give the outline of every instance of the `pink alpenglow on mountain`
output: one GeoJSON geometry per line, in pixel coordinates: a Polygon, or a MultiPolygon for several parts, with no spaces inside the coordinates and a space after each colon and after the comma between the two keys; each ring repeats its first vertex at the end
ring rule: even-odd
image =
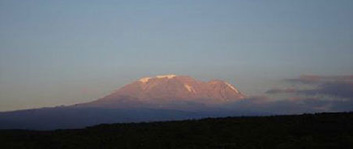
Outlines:
{"type": "Polygon", "coordinates": [[[123,87],[109,95],[100,99],[83,105],[87,105],[92,106],[92,105],[101,106],[110,106],[112,107],[122,105],[127,106],[131,106],[135,104],[154,104],[168,103],[177,101],[192,102],[207,104],[217,104],[238,101],[244,99],[245,96],[236,88],[232,85],[230,83],[219,80],[215,80],[207,82],[199,81],[188,76],[166,75],[160,75],[162,76],[148,77],[142,78],[134,82],[123,87]]]}

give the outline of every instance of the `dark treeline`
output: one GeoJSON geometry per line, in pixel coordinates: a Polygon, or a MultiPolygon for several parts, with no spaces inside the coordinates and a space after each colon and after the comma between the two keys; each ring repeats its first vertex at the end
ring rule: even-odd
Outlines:
{"type": "Polygon", "coordinates": [[[0,130],[0,148],[70,148],[245,148],[249,149],[274,148],[306,148],[310,149],[315,148],[353,148],[353,112],[347,113],[329,113],[282,116],[250,117],[240,117],[212,118],[197,120],[192,120],[161,122],[117,124],[105,124],[82,129],[43,131],[15,130],[0,130]]]}

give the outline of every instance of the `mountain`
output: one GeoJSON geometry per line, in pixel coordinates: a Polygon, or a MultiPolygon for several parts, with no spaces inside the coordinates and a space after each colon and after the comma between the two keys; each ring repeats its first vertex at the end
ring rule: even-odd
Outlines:
{"type": "Polygon", "coordinates": [[[148,121],[158,121],[175,120],[192,119],[206,117],[231,116],[236,114],[233,109],[229,110],[220,108],[221,105],[228,104],[239,101],[244,101],[245,96],[229,83],[219,80],[215,80],[207,82],[199,81],[188,76],[166,75],[151,77],[145,77],[123,87],[109,95],[95,101],[68,106],[63,106],[46,108],[23,110],[4,112],[0,112],[0,129],[30,129],[45,130],[56,129],[79,128],[105,123],[137,122],[148,121]]]}
{"type": "Polygon", "coordinates": [[[164,106],[173,103],[195,103],[208,105],[215,104],[220,104],[228,102],[232,102],[244,99],[245,96],[237,89],[234,86],[227,82],[219,80],[214,80],[207,82],[200,81],[188,76],[166,75],[159,75],[161,76],[150,77],[146,77],[142,78],[123,87],[109,95],[95,101],[88,103],[80,104],[76,106],[103,107],[135,107],[139,105],[145,105],[154,106],[152,105],[164,106]]]}

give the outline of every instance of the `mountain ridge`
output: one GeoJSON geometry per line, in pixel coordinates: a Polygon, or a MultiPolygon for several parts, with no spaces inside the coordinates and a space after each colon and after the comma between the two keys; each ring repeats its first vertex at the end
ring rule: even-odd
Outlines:
{"type": "Polygon", "coordinates": [[[104,97],[94,101],[88,103],[80,104],[78,106],[106,106],[110,107],[119,106],[118,103],[125,104],[163,104],[171,102],[192,102],[209,105],[216,104],[220,104],[228,102],[232,102],[242,100],[245,98],[245,95],[241,93],[238,89],[229,83],[221,80],[213,80],[206,82],[200,81],[188,76],[169,74],[171,75],[160,75],[153,77],[144,77],[122,87],[116,91],[104,97]]]}
{"type": "Polygon", "coordinates": [[[20,110],[5,112],[0,112],[0,129],[30,129],[45,130],[58,129],[79,128],[104,123],[139,122],[146,121],[160,121],[173,120],[192,119],[205,117],[228,116],[238,114],[254,114],[241,110],[235,112],[233,108],[221,107],[223,106],[238,103],[238,101],[245,101],[245,96],[232,85],[227,82],[219,80],[214,80],[207,82],[199,81],[188,76],[166,75],[142,78],[124,86],[111,94],[97,100],[90,102],[67,106],[50,107],[35,109],[20,110]]]}

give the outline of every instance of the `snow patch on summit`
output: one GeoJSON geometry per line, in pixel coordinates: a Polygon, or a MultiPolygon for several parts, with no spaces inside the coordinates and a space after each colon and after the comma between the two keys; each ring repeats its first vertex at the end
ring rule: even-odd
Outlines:
{"type": "Polygon", "coordinates": [[[160,79],[161,78],[165,78],[170,79],[176,77],[176,75],[172,74],[168,75],[160,75],[155,77],[160,79]]]}
{"type": "Polygon", "coordinates": [[[227,82],[225,82],[228,87],[229,87],[237,93],[239,93],[239,91],[233,86],[227,82]]]}
{"type": "Polygon", "coordinates": [[[152,78],[148,77],[143,77],[145,78],[141,78],[139,81],[143,83],[146,83],[152,78]]]}
{"type": "Polygon", "coordinates": [[[153,77],[145,77],[140,79],[139,81],[143,83],[147,83],[150,79],[158,78],[156,79],[163,79],[164,78],[171,79],[175,77],[177,77],[177,75],[171,74],[169,75],[160,75],[153,77]]]}
{"type": "Polygon", "coordinates": [[[190,92],[195,93],[195,91],[190,85],[184,84],[184,87],[190,92]]]}

